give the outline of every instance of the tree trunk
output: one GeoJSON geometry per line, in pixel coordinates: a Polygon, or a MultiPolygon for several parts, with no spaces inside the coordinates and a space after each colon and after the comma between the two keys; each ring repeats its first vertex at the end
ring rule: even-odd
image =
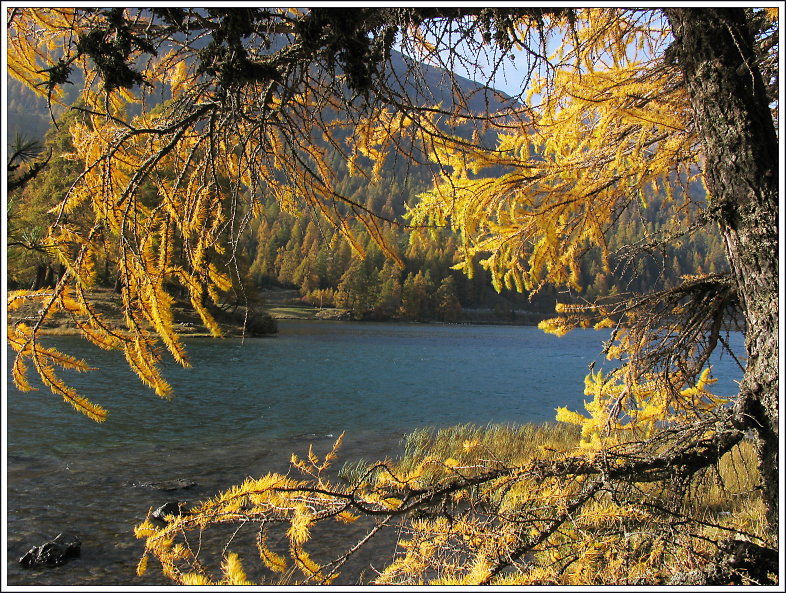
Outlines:
{"type": "Polygon", "coordinates": [[[706,160],[704,167],[711,215],[723,234],[726,250],[746,323],[745,347],[748,359],[736,408],[747,425],[756,431],[763,494],[772,535],[777,538],[778,514],[778,158],[778,143],[762,77],[754,59],[754,41],[744,9],[670,8],[665,10],[671,24],[675,40],[669,52],[683,71],[695,116],[695,122],[706,160]]]}
{"type": "Polygon", "coordinates": [[[45,287],[46,276],[48,268],[48,264],[39,263],[36,267],[36,272],[35,277],[30,289],[34,291],[45,287]]]}

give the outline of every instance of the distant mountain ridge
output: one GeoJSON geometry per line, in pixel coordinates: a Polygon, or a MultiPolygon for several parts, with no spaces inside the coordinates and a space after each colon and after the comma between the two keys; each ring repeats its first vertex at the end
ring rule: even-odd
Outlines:
{"type": "MultiPolygon", "coordinates": [[[[425,105],[442,104],[446,107],[452,106],[453,97],[452,86],[454,83],[461,92],[470,97],[468,107],[475,113],[483,112],[489,107],[495,110],[512,103],[512,99],[502,92],[429,64],[421,63],[393,49],[391,55],[391,65],[395,76],[404,80],[406,94],[418,104],[425,105]],[[419,85],[414,82],[413,77],[418,77],[419,85]],[[417,69],[411,68],[414,62],[417,69]]],[[[7,139],[10,143],[18,132],[29,138],[42,140],[46,132],[53,124],[46,98],[40,96],[7,74],[7,99],[6,108],[8,115],[7,139]]],[[[79,72],[74,70],[74,85],[63,85],[66,96],[65,102],[69,103],[77,98],[79,90],[79,72]]],[[[62,112],[63,108],[53,104],[53,112],[57,118],[62,112]]]]}

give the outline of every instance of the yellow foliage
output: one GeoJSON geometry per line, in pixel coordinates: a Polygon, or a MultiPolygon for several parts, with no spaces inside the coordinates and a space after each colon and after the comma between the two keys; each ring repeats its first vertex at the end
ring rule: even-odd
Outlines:
{"type": "Polygon", "coordinates": [[[301,545],[310,539],[310,528],[313,523],[313,519],[305,504],[299,504],[295,506],[294,513],[292,517],[287,535],[294,544],[301,545]]]}
{"type": "Polygon", "coordinates": [[[564,407],[557,408],[556,420],[582,426],[582,445],[594,449],[601,448],[636,437],[652,435],[657,426],[690,418],[723,405],[727,400],[708,391],[707,386],[717,382],[710,375],[711,370],[708,366],[701,373],[694,385],[685,387],[677,393],[672,393],[668,387],[659,383],[654,376],[644,381],[640,379],[629,380],[626,374],[618,372],[611,377],[604,377],[602,371],[585,376],[585,394],[593,398],[584,404],[589,416],[583,416],[564,407]],[[627,420],[623,420],[623,412],[627,420]]]}
{"type": "Polygon", "coordinates": [[[343,511],[336,515],[336,520],[342,523],[346,523],[347,524],[352,523],[358,520],[359,516],[355,514],[351,513],[347,511],[343,511]]]}
{"type": "Polygon", "coordinates": [[[214,584],[211,580],[204,575],[196,573],[188,573],[183,575],[179,579],[181,584],[187,586],[209,586],[214,584]]]}
{"type": "MultiPolygon", "coordinates": [[[[15,385],[21,390],[34,390],[26,378],[27,370],[24,359],[30,359],[44,385],[50,389],[53,394],[62,396],[65,402],[81,413],[98,422],[103,422],[107,415],[106,410],[81,396],[72,388],[65,384],[55,373],[54,367],[83,372],[93,369],[86,362],[60,352],[56,349],[42,346],[38,341],[32,329],[22,323],[8,327],[8,343],[18,353],[11,370],[15,385]]],[[[53,314],[60,303],[49,301],[47,315],[53,314]]]]}
{"type": "Polygon", "coordinates": [[[146,573],[148,562],[149,556],[145,553],[141,558],[137,565],[136,572],[137,576],[142,576],[146,573]]]}
{"type": "Polygon", "coordinates": [[[260,558],[268,569],[275,573],[284,573],[287,569],[287,562],[284,557],[270,550],[265,541],[264,535],[261,535],[257,541],[257,545],[260,557],[260,558]]]}
{"type": "Polygon", "coordinates": [[[569,410],[565,407],[557,407],[556,421],[563,422],[574,424],[581,426],[585,423],[587,419],[583,416],[575,412],[569,410]]]}
{"type": "MultiPolygon", "coordinates": [[[[492,272],[494,286],[533,291],[548,283],[579,288],[578,260],[585,242],[601,246],[603,258],[607,257],[604,233],[625,206],[637,199],[646,200],[650,186],[676,178],[686,185],[696,174],[689,169],[696,157],[696,141],[686,123],[688,104],[683,89],[671,82],[679,75],[647,52],[668,42],[667,33],[647,20],[606,9],[589,9],[574,24],[578,45],[562,44],[557,67],[549,77],[534,81],[530,93],[534,118],[500,131],[496,151],[484,152],[444,133],[426,146],[432,161],[439,164],[441,173],[433,189],[419,196],[419,203],[410,213],[413,224],[443,224],[447,219],[462,238],[467,256],[465,267],[476,255],[485,254],[481,262],[492,272]],[[631,49],[627,54],[617,49],[622,41],[631,49]],[[482,176],[491,167],[494,174],[482,176]],[[608,63],[597,56],[608,56],[608,63]]],[[[385,122],[367,122],[377,131],[364,130],[364,137],[396,132],[385,122]]],[[[434,130],[435,122],[419,122],[423,127],[434,130]]]]}
{"type": "Polygon", "coordinates": [[[490,575],[490,564],[487,558],[481,555],[477,556],[473,565],[472,566],[470,571],[464,579],[466,585],[473,585],[482,584],[490,575]]]}
{"type": "Polygon", "coordinates": [[[251,585],[254,584],[248,580],[241,563],[239,557],[236,553],[229,553],[226,557],[222,565],[222,569],[224,576],[222,584],[237,586],[251,585]]]}
{"type": "Polygon", "coordinates": [[[50,94],[45,85],[48,79],[45,69],[54,65],[57,57],[62,54],[74,35],[82,31],[75,9],[62,7],[51,8],[15,8],[14,17],[9,23],[8,48],[8,73],[38,94],[44,97],[50,96],[55,103],[59,103],[63,93],[62,89],[55,87],[50,94]]]}
{"type": "Polygon", "coordinates": [[[147,537],[156,533],[156,529],[154,525],[148,519],[141,524],[135,527],[134,531],[136,538],[142,538],[147,537]]]}

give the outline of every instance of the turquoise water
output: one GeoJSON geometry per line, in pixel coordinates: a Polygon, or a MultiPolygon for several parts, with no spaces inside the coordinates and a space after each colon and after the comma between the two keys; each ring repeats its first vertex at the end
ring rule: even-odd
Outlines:
{"type": "MultiPolygon", "coordinates": [[[[132,575],[142,548],[130,533],[151,506],[171,500],[173,496],[139,484],[173,478],[192,479],[198,486],[174,495],[182,500],[203,498],[250,475],[286,470],[290,452],[306,452],[309,442],[326,449],[341,432],[347,432],[344,458],[379,457],[395,452],[402,434],[424,425],[543,422],[553,420],[557,405],[583,411],[583,380],[589,364],[600,357],[601,345],[609,331],[577,331],[559,339],[527,326],[465,326],[426,324],[365,324],[338,322],[281,322],[279,336],[245,341],[193,339],[186,342],[193,369],[167,363],[165,373],[176,393],[173,401],[161,400],[139,382],[118,355],[97,350],[79,338],[51,338],[66,353],[88,358],[100,370],[85,374],[69,374],[66,379],[84,395],[109,410],[109,420],[98,426],[44,390],[19,394],[8,381],[8,516],[9,584],[77,585],[82,584],[154,584],[166,582],[153,575],[140,579],[132,575]],[[83,541],[83,557],[62,567],[43,571],[21,571],[15,560],[31,546],[39,544],[63,530],[79,533],[83,541]]],[[[733,394],[740,372],[728,356],[715,362],[716,392],[733,394]]]]}

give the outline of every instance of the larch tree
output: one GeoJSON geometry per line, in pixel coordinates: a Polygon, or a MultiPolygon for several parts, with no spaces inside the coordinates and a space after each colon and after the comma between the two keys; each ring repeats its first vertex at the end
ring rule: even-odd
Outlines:
{"type": "Polygon", "coordinates": [[[232,254],[244,219],[263,196],[276,199],[287,212],[319,211],[363,254],[349,223],[360,222],[392,261],[401,260],[382,235],[379,215],[338,192],[327,149],[342,153],[352,174],[378,178],[386,157],[394,153],[432,168],[433,184],[410,212],[411,224],[451,226],[460,237],[468,273],[478,260],[492,272],[495,285],[536,291],[547,285],[578,287],[580,260],[591,246],[600,246],[607,266],[631,261],[703,226],[716,226],[724,238],[730,273],[685,276],[677,287],[646,294],[619,294],[584,305],[564,304],[543,329],[558,333],[589,326],[614,328],[606,353],[619,361],[615,370],[586,377],[587,414],[560,408],[557,419],[581,426],[580,444],[562,450],[547,443],[513,464],[469,438],[458,457],[425,456],[410,466],[380,461],[347,485],[330,482],[325,471],[336,455],[291,460],[305,478],[271,475],[246,482],[157,526],[148,520],[136,529],[147,545],[140,572],[153,555],[169,577],[182,584],[248,583],[238,555],[230,552],[212,573],[187,536],[225,524],[258,524],[257,549],[265,569],[305,583],[332,583],[345,561],[383,530],[398,528],[401,551],[376,577],[379,583],[526,584],[773,583],[777,578],[778,458],[778,10],[745,8],[416,8],[239,9],[9,8],[9,73],[54,102],[77,67],[85,72],[78,122],[71,126],[74,154],[83,169],[61,203],[47,242],[66,269],[55,289],[10,293],[8,309],[30,300],[40,301],[41,319],[8,328],[8,340],[17,353],[11,372],[19,388],[29,388],[26,365],[32,364],[46,385],[92,419],[102,420],[107,412],[60,381],[53,367],[87,369],[87,364],[40,343],[41,321],[58,310],[71,314],[87,339],[102,347],[122,350],[136,373],[162,397],[171,393],[156,364],[159,342],[182,364],[189,364],[173,325],[167,283],[179,282],[213,333],[221,333],[205,305],[237,275],[232,254]],[[696,505],[698,487],[747,440],[753,435],[765,522],[710,517],[696,505]],[[618,253],[610,253],[603,238],[622,214],[659,194],[675,205],[671,225],[618,253]],[[108,242],[117,253],[126,325],[112,328],[89,304],[96,261],[108,242]],[[712,395],[710,354],[728,347],[728,332],[745,332],[744,375],[731,401],[712,395]],[[471,95],[450,82],[450,71],[497,74],[514,54],[524,57],[522,92],[509,100],[481,87],[471,95]],[[310,538],[326,521],[372,521],[367,532],[336,559],[314,559],[307,550],[310,538]],[[86,205],[95,213],[92,225],[75,227],[67,214],[86,205]],[[442,65],[448,95],[429,85],[435,72],[419,62],[442,65]],[[153,184],[155,198],[139,196],[142,184],[153,184]],[[416,60],[393,52],[396,43],[416,60]]]}

